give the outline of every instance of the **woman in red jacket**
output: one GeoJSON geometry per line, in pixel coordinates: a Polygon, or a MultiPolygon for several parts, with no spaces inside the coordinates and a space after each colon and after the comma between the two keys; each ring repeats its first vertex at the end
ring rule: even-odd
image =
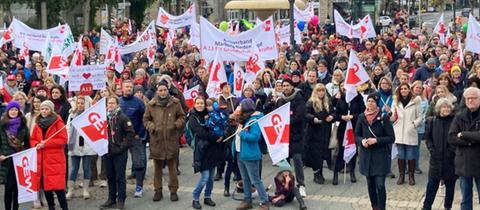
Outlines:
{"type": "Polygon", "coordinates": [[[34,126],[29,145],[36,146],[38,152],[37,155],[37,163],[39,171],[39,178],[43,185],[49,209],[54,209],[55,204],[54,199],[53,192],[55,192],[59,201],[62,210],[67,210],[68,208],[65,191],[66,167],[66,161],[64,153],[64,148],[67,142],[67,132],[64,123],[59,115],[54,112],[54,105],[52,101],[46,100],[40,104],[40,115],[37,117],[35,126],[34,126]]]}

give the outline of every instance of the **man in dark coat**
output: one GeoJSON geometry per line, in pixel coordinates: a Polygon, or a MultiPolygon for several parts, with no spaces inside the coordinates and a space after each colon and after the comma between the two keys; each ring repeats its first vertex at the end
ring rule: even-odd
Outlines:
{"type": "Polygon", "coordinates": [[[304,178],[303,167],[303,163],[302,158],[304,145],[303,136],[304,131],[305,111],[305,102],[301,93],[299,89],[294,88],[294,83],[291,79],[287,79],[283,80],[282,84],[284,91],[284,97],[279,99],[277,103],[277,108],[289,102],[290,102],[290,137],[289,152],[290,156],[289,159],[293,159],[293,163],[295,170],[296,179],[298,183],[299,190],[302,197],[306,197],[304,178]]]}
{"type": "Polygon", "coordinates": [[[310,97],[312,93],[313,89],[317,83],[318,78],[317,76],[317,72],[313,70],[309,70],[308,72],[307,70],[307,78],[305,82],[300,84],[299,87],[299,88],[302,92],[303,96],[305,102],[307,102],[310,97]]]}
{"type": "Polygon", "coordinates": [[[460,111],[454,118],[449,131],[449,143],[456,146],[455,165],[455,174],[460,176],[460,183],[462,195],[461,210],[472,210],[472,193],[473,181],[477,182],[477,192],[480,187],[480,160],[480,134],[480,88],[472,87],[466,89],[463,95],[464,96],[466,108],[460,111]]]}
{"type": "Polygon", "coordinates": [[[413,80],[415,81],[418,80],[425,81],[430,78],[431,78],[432,74],[436,73],[435,70],[436,67],[435,60],[434,58],[429,58],[426,63],[422,66],[416,70],[413,80]]]}

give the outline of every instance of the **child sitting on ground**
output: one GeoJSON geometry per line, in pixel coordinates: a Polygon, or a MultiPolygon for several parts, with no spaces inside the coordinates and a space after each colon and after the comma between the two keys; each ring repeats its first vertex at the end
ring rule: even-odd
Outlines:
{"type": "Polygon", "coordinates": [[[270,197],[270,201],[274,206],[279,207],[283,206],[287,203],[291,202],[295,197],[299,204],[299,209],[302,210],[308,209],[302,197],[299,192],[298,188],[295,185],[295,178],[292,172],[292,168],[286,160],[282,160],[278,165],[280,170],[277,174],[274,179],[276,189],[274,195],[270,197]]]}

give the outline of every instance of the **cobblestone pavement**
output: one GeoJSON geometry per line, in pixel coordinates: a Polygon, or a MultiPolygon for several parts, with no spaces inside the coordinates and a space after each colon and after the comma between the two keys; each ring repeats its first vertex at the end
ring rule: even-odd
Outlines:
{"type": "MultiPolygon", "coordinates": [[[[311,169],[305,168],[307,196],[306,201],[309,209],[320,210],[366,210],[371,209],[369,202],[365,178],[357,172],[357,183],[351,183],[348,175],[345,182],[343,184],[343,174],[338,175],[340,182],[338,186],[333,186],[331,182],[333,174],[330,170],[324,168],[324,175],[327,182],[323,185],[318,185],[313,182],[313,173],[311,169]]],[[[169,199],[168,187],[164,186],[164,199],[159,202],[152,202],[153,192],[153,162],[150,160],[148,164],[149,168],[144,186],[144,196],[141,198],[133,198],[133,194],[135,186],[135,180],[128,180],[127,193],[126,209],[191,209],[191,193],[199,175],[194,175],[191,167],[192,153],[189,148],[181,148],[180,169],[182,173],[179,177],[180,185],[179,193],[180,201],[173,203],[169,199]]],[[[405,185],[400,186],[396,185],[396,179],[387,178],[386,184],[387,190],[387,209],[392,210],[421,209],[425,193],[427,179],[428,165],[428,155],[423,144],[421,158],[421,167],[424,173],[416,176],[417,185],[413,186],[405,185]]],[[[81,197],[82,189],[76,189],[75,198],[69,202],[70,209],[99,209],[98,206],[105,201],[107,193],[107,189],[96,186],[90,189],[93,198],[84,201],[81,197]]],[[[240,202],[223,196],[223,180],[215,182],[214,186],[213,199],[217,204],[215,208],[203,206],[203,209],[234,209],[240,202]]],[[[277,168],[272,166],[270,161],[266,155],[263,162],[263,172],[262,176],[266,186],[273,184],[273,176],[277,173],[277,168]]],[[[440,188],[434,204],[433,209],[443,209],[444,189],[440,188]]],[[[459,209],[460,199],[459,182],[457,182],[453,209],[459,209]]],[[[273,209],[298,209],[298,205],[295,201],[281,208],[271,208],[273,209]]],[[[22,204],[20,209],[32,209],[32,203],[22,204]]],[[[476,202],[473,209],[480,209],[480,205],[476,202]]],[[[394,172],[398,177],[398,171],[394,162],[394,172]]],[[[477,193],[475,193],[474,201],[478,201],[477,193]]],[[[0,196],[2,202],[1,207],[3,207],[3,196],[0,196]]],[[[163,184],[167,185],[168,181],[168,177],[163,184]]],[[[258,199],[254,199],[254,203],[258,203],[258,199]]],[[[0,191],[3,195],[3,186],[0,191]]],[[[128,170],[126,175],[130,174],[130,170],[128,170]]],[[[130,168],[130,162],[126,167],[130,168]]],[[[168,173],[166,169],[163,172],[168,173]]]]}

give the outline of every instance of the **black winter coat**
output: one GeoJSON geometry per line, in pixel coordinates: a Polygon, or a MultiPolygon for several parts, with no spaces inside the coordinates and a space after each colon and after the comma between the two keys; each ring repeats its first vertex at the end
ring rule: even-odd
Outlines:
{"type": "Polygon", "coordinates": [[[205,112],[198,112],[193,109],[189,116],[188,123],[193,135],[195,136],[195,143],[194,158],[193,163],[194,173],[212,169],[219,165],[220,161],[224,159],[223,154],[224,154],[223,147],[224,149],[223,143],[218,143],[215,141],[219,138],[213,134],[205,124],[205,116],[208,114],[205,112]]]}
{"type": "Polygon", "coordinates": [[[449,180],[456,179],[454,162],[455,154],[455,147],[448,143],[448,131],[451,124],[454,116],[450,116],[444,117],[436,116],[428,120],[424,138],[426,142],[427,147],[430,153],[430,158],[429,177],[441,180],[449,180]]]}
{"type": "MultiPolygon", "coordinates": [[[[321,160],[326,160],[331,157],[329,147],[328,149],[331,132],[332,124],[333,120],[327,123],[326,118],[330,115],[334,116],[332,112],[328,112],[324,110],[317,112],[314,110],[312,102],[308,101],[306,105],[306,132],[305,136],[306,152],[305,165],[308,167],[312,167],[314,170],[322,168],[323,161],[321,160]],[[313,119],[316,118],[322,121],[320,124],[315,124],[313,119]]],[[[332,110],[331,104],[329,109],[332,110]]]]}
{"type": "Polygon", "coordinates": [[[350,110],[350,115],[354,116],[353,117],[351,121],[352,121],[352,126],[355,126],[357,123],[358,116],[363,113],[365,109],[365,105],[363,99],[363,95],[359,94],[350,102],[350,106],[346,103],[344,94],[339,100],[334,100],[335,108],[334,113],[335,111],[335,120],[340,122],[337,132],[337,137],[340,146],[343,141],[346,127],[346,121],[342,120],[341,116],[343,115],[347,115],[350,110]]]}
{"type": "MultiPolygon", "coordinates": [[[[6,123],[3,119],[0,123],[0,155],[4,155],[7,156],[13,154],[17,152],[14,148],[10,146],[8,138],[6,131],[6,123]]],[[[26,121],[24,117],[22,120],[22,124],[17,132],[16,138],[21,142],[23,142],[23,150],[30,149],[30,133],[28,128],[26,125],[26,121]]],[[[13,170],[12,166],[13,166],[12,158],[9,158],[4,161],[0,163],[0,183],[3,183],[4,180],[9,171],[9,170],[13,170]]]]}
{"type": "Polygon", "coordinates": [[[133,125],[127,116],[120,111],[112,117],[107,117],[108,129],[107,129],[109,145],[108,143],[108,155],[111,156],[117,155],[127,151],[130,146],[132,141],[135,137],[135,133],[133,125]]]}
{"type": "Polygon", "coordinates": [[[363,113],[358,116],[358,121],[355,127],[355,135],[356,145],[358,145],[360,156],[360,173],[365,176],[385,176],[390,170],[388,162],[390,161],[390,150],[388,145],[394,143],[395,139],[395,136],[392,124],[387,114],[382,116],[381,111],[373,121],[370,127],[367,120],[363,113]],[[362,144],[362,140],[369,138],[377,138],[377,144],[369,145],[366,149],[362,144]]]}
{"type": "Polygon", "coordinates": [[[472,119],[472,113],[466,108],[460,111],[460,113],[456,115],[453,121],[449,131],[449,144],[456,146],[455,157],[455,174],[459,176],[474,177],[480,177],[480,114],[474,119],[472,119]],[[462,138],[458,138],[457,135],[460,131],[462,134],[462,138]]]}
{"type": "Polygon", "coordinates": [[[291,101],[290,108],[290,136],[289,153],[294,154],[303,153],[304,147],[304,143],[303,139],[304,135],[305,109],[305,103],[302,95],[300,89],[294,89],[294,93],[292,95],[284,97],[279,99],[277,103],[277,108],[291,101]]]}

